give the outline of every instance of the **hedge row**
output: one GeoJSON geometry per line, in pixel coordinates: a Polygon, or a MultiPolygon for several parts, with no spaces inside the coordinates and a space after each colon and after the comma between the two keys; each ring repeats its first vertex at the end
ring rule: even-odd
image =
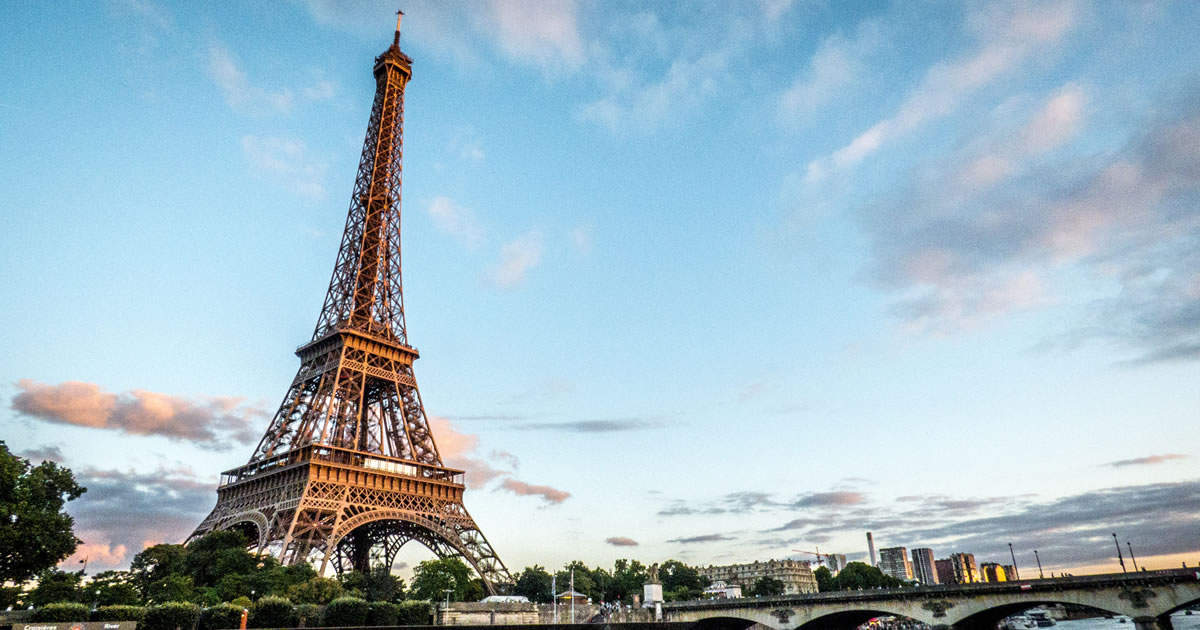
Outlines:
{"type": "MultiPolygon", "coordinates": [[[[426,625],[431,623],[434,609],[429,601],[406,601],[398,604],[387,602],[369,602],[355,597],[340,597],[324,607],[311,604],[293,605],[288,599],[280,597],[265,597],[249,606],[249,628],[258,628],[426,625]]],[[[102,606],[90,612],[85,604],[62,602],[47,605],[34,611],[34,622],[121,621],[137,621],[139,630],[225,630],[239,627],[243,608],[235,603],[226,603],[203,609],[188,602],[170,602],[149,607],[135,606],[102,606]]]]}

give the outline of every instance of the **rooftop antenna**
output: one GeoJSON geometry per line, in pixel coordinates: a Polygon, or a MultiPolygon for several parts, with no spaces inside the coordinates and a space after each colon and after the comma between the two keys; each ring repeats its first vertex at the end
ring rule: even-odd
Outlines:
{"type": "Polygon", "coordinates": [[[400,37],[401,29],[401,23],[403,15],[404,15],[402,10],[398,10],[396,13],[397,15],[397,19],[396,28],[394,36],[394,40],[393,45],[398,46],[400,37]]]}

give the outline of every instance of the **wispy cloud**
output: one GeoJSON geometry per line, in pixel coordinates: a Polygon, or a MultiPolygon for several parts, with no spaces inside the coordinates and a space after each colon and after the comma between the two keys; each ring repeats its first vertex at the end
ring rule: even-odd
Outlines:
{"type": "Polygon", "coordinates": [[[437,229],[441,232],[457,239],[466,246],[470,248],[478,247],[482,243],[484,236],[484,231],[477,218],[470,209],[460,206],[448,197],[438,196],[429,202],[427,210],[437,229]]]}
{"type": "Polygon", "coordinates": [[[569,492],[561,490],[545,485],[536,485],[530,484],[510,478],[502,482],[502,487],[520,496],[538,496],[548,503],[558,504],[563,502],[571,496],[569,492]]]}
{"type": "Polygon", "coordinates": [[[721,534],[708,534],[686,537],[682,537],[666,540],[671,543],[688,544],[705,543],[729,541],[734,540],[734,538],[721,534]]]}
{"type": "Polygon", "coordinates": [[[522,0],[494,0],[490,3],[493,31],[501,50],[512,59],[533,64],[549,70],[566,69],[571,70],[579,68],[585,60],[585,47],[578,25],[578,6],[575,0],[542,0],[538,2],[526,2],[522,0]]]}
{"type": "Polygon", "coordinates": [[[1034,54],[1046,54],[1076,23],[1076,11],[1072,1],[1033,3],[993,3],[969,16],[968,24],[979,37],[978,48],[955,60],[937,64],[928,70],[918,85],[908,95],[893,115],[876,123],[830,155],[814,160],[806,167],[809,182],[822,180],[829,172],[853,167],[888,143],[915,130],[928,122],[944,117],[957,110],[965,98],[1004,75],[1012,72],[1034,54]]]}
{"type": "Polygon", "coordinates": [[[291,110],[295,99],[290,89],[285,88],[273,91],[251,84],[245,72],[240,69],[232,53],[224,45],[214,44],[209,48],[208,63],[209,75],[221,90],[228,104],[235,109],[261,114],[276,112],[286,112],[291,110]]]}
{"type": "Polygon", "coordinates": [[[1107,466],[1116,468],[1132,466],[1152,465],[1189,458],[1183,454],[1163,454],[1161,455],[1154,455],[1130,459],[1116,461],[1105,464],[1107,466]]]}
{"type": "Polygon", "coordinates": [[[860,24],[854,36],[849,38],[837,33],[825,39],[809,61],[808,68],[781,94],[776,112],[781,124],[791,127],[799,126],[817,111],[835,99],[840,92],[855,82],[857,77],[865,70],[872,55],[881,44],[882,36],[879,24],[872,20],[860,24]]]}
{"type": "Polygon", "coordinates": [[[641,430],[661,426],[659,422],[638,418],[628,418],[626,419],[586,420],[567,422],[544,422],[515,424],[512,428],[520,430],[532,430],[553,431],[575,433],[608,433],[641,430]]]}
{"type": "Polygon", "coordinates": [[[267,416],[262,410],[244,405],[243,399],[231,397],[212,397],[192,399],[142,390],[134,390],[122,393],[108,393],[96,384],[70,381],[53,385],[22,379],[16,384],[20,392],[11,399],[11,407],[21,414],[47,422],[108,430],[134,435],[154,435],[191,443],[210,450],[223,450],[234,444],[252,442],[259,437],[252,424],[267,416]]]}
{"type": "Polygon", "coordinates": [[[272,177],[281,185],[315,201],[320,201],[327,197],[324,183],[327,167],[326,162],[313,154],[302,140],[294,138],[247,135],[241,139],[241,146],[246,160],[254,170],[272,177]]]}
{"type": "Polygon", "coordinates": [[[58,446],[52,445],[46,445],[39,447],[25,450],[19,453],[19,456],[36,462],[45,461],[60,463],[64,462],[62,451],[58,446]]]}
{"type": "Polygon", "coordinates": [[[543,239],[541,233],[536,231],[531,231],[503,245],[500,252],[500,260],[489,275],[490,283],[502,288],[511,288],[524,282],[527,272],[540,264],[542,260],[543,248],[543,239]]]}
{"type": "Polygon", "coordinates": [[[620,536],[606,538],[605,542],[613,546],[619,546],[623,547],[638,546],[638,542],[631,538],[620,536]]]}

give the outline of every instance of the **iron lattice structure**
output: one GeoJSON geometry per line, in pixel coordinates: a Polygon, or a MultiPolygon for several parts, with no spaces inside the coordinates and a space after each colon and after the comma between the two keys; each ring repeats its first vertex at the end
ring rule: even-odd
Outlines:
{"type": "Polygon", "coordinates": [[[440,557],[459,556],[475,569],[491,594],[513,579],[463,504],[463,471],[444,467],[428,423],[412,369],[419,352],[408,344],[404,318],[400,246],[403,98],[411,73],[411,59],[399,49],[399,22],[392,46],[375,60],[376,91],[345,228],[330,284],[312,339],[296,351],[302,363],[269,427],[247,464],[222,474],[216,506],[188,540],[214,530],[239,529],[247,533],[253,549],[276,556],[285,564],[319,561],[322,574],[330,564],[337,571],[392,565],[399,547],[415,539],[440,557]]]}

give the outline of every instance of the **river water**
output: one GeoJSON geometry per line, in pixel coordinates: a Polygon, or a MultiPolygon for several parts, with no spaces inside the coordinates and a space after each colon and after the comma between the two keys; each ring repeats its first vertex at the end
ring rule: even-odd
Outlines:
{"type": "MultiPolygon", "coordinates": [[[[1134,625],[1131,620],[1127,620],[1123,623],[1117,618],[1112,619],[1098,618],[1059,621],[1053,630],[1134,630],[1134,625]]],[[[1200,614],[1194,614],[1189,616],[1182,614],[1172,615],[1171,620],[1175,630],[1200,630],[1200,614]]]]}

